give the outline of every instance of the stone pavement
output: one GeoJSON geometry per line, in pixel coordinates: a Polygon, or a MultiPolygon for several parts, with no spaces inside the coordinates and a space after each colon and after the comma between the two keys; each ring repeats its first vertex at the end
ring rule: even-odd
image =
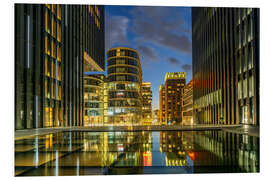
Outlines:
{"type": "Polygon", "coordinates": [[[166,126],[152,125],[150,126],[102,126],[80,127],[70,127],[48,128],[31,129],[23,130],[16,130],[15,133],[15,140],[22,139],[38,135],[42,135],[64,131],[83,131],[96,132],[117,131],[181,131],[202,130],[223,130],[229,132],[235,133],[246,134],[253,136],[259,137],[259,127],[250,126],[236,125],[205,125],[183,126],[166,126]]]}

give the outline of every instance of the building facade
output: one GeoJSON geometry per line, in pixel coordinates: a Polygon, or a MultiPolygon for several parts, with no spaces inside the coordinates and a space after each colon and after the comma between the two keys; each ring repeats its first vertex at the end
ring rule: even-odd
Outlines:
{"type": "Polygon", "coordinates": [[[193,120],[193,82],[192,80],[185,86],[184,90],[183,99],[182,104],[183,102],[182,121],[182,125],[193,125],[196,123],[193,120]]]}
{"type": "Polygon", "coordinates": [[[108,123],[115,125],[141,125],[142,109],[142,97],[141,93],[142,77],[141,65],[140,61],[139,54],[133,49],[123,47],[111,48],[113,49],[108,50],[107,55],[107,59],[108,67],[107,65],[108,81],[108,123]]]}
{"type": "Polygon", "coordinates": [[[164,84],[165,90],[165,124],[168,125],[180,125],[182,121],[182,104],[184,88],[186,81],[186,73],[184,72],[167,72],[165,76],[165,86],[164,84]]]}
{"type": "Polygon", "coordinates": [[[97,70],[104,70],[105,63],[104,58],[104,6],[71,5],[41,4],[15,4],[15,129],[25,129],[49,127],[56,127],[79,126],[83,126],[83,74],[85,68],[90,67],[91,63],[85,64],[90,61],[97,70]]]}
{"type": "Polygon", "coordinates": [[[160,85],[159,92],[159,121],[161,125],[166,125],[165,114],[165,87],[164,85],[160,85]]]}
{"type": "Polygon", "coordinates": [[[259,9],[253,8],[192,8],[192,41],[193,54],[192,56],[194,88],[193,92],[194,104],[194,117],[197,122],[201,124],[244,124],[259,125],[259,34],[259,9]]]}
{"type": "Polygon", "coordinates": [[[108,96],[107,87],[107,83],[104,75],[100,74],[101,75],[84,75],[84,126],[106,126],[107,124],[108,99],[107,94],[108,96]]]}
{"type": "Polygon", "coordinates": [[[142,125],[151,125],[152,123],[152,97],[151,82],[143,82],[142,85],[142,89],[141,87],[142,93],[142,99],[143,103],[142,112],[142,125]]]}

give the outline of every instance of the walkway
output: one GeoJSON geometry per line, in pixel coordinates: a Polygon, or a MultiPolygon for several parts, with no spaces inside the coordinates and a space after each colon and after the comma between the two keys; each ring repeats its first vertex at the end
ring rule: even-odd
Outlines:
{"type": "Polygon", "coordinates": [[[38,135],[42,135],[64,131],[83,131],[96,132],[117,131],[181,131],[202,130],[223,130],[228,132],[244,134],[248,134],[247,135],[259,137],[259,127],[250,126],[236,125],[206,125],[184,126],[163,126],[154,125],[150,126],[108,126],[78,127],[72,127],[66,128],[68,127],[50,128],[43,128],[35,129],[19,130],[15,131],[15,140],[22,139],[29,137],[38,135]]]}

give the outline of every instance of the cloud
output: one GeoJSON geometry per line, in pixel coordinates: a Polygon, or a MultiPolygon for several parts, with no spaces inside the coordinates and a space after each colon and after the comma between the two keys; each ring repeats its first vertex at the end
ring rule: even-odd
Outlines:
{"type": "Polygon", "coordinates": [[[184,71],[187,72],[191,72],[192,66],[189,64],[184,64],[183,66],[182,64],[182,69],[186,70],[184,71]]]}
{"type": "Polygon", "coordinates": [[[127,32],[129,20],[127,17],[123,16],[111,16],[113,17],[105,16],[107,17],[105,23],[105,40],[106,50],[107,50],[116,44],[129,45],[129,42],[127,38],[127,32]]]}
{"type": "Polygon", "coordinates": [[[179,60],[173,57],[171,57],[167,59],[168,62],[172,64],[179,65],[181,64],[179,60]]]}
{"type": "Polygon", "coordinates": [[[139,37],[140,41],[144,41],[174,49],[182,53],[191,54],[191,48],[192,50],[191,41],[186,32],[190,32],[190,30],[186,28],[186,22],[181,13],[181,9],[177,8],[163,7],[135,7],[131,13],[133,17],[133,21],[131,30],[139,37]]]}
{"type": "Polygon", "coordinates": [[[156,53],[155,55],[155,51],[151,48],[147,46],[146,46],[141,45],[137,47],[137,50],[140,55],[141,55],[142,59],[144,59],[144,61],[156,61],[158,59],[156,53]]]}

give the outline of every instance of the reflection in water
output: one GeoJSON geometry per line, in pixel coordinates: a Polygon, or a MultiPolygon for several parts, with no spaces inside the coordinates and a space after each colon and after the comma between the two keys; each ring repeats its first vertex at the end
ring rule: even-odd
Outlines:
{"type": "Polygon", "coordinates": [[[145,174],[168,173],[190,173],[213,172],[259,172],[259,138],[244,135],[234,134],[222,131],[163,131],[159,132],[143,131],[138,132],[63,132],[15,141],[15,176],[32,176],[83,175],[112,174],[145,174]]]}

